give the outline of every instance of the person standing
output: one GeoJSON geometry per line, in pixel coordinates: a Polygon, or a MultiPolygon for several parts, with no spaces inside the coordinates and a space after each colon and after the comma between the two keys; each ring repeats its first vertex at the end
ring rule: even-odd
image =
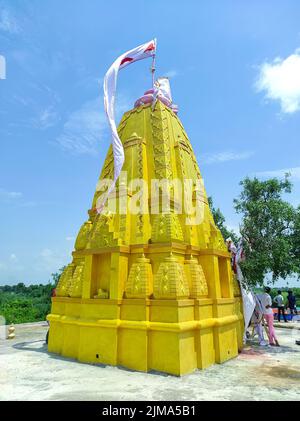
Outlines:
{"type": "Polygon", "coordinates": [[[290,309],[290,314],[293,315],[293,314],[297,315],[296,300],[296,299],[295,295],[294,295],[292,290],[288,290],[288,294],[287,299],[288,300],[287,307],[288,308],[290,309]]]}
{"type": "Polygon", "coordinates": [[[267,323],[268,327],[269,344],[272,346],[279,346],[279,344],[275,334],[275,331],[273,323],[274,318],[273,314],[272,305],[272,300],[270,294],[269,294],[271,290],[269,287],[265,287],[265,292],[256,297],[260,298],[259,299],[263,310],[264,317],[267,323]]]}
{"type": "Polygon", "coordinates": [[[281,313],[282,313],[284,321],[287,322],[287,321],[284,310],[284,299],[282,295],[280,290],[278,290],[277,293],[278,293],[276,297],[274,299],[275,304],[276,302],[278,313],[278,320],[280,323],[280,317],[281,313]]]}
{"type": "Polygon", "coordinates": [[[260,346],[266,346],[267,344],[264,339],[264,337],[262,325],[263,314],[260,301],[259,300],[256,296],[254,296],[256,304],[251,320],[251,321],[254,325],[254,327],[255,331],[258,336],[260,346]]]}
{"type": "Polygon", "coordinates": [[[234,273],[237,274],[236,259],[237,249],[234,243],[233,242],[231,237],[230,237],[225,240],[226,242],[227,248],[231,255],[231,266],[234,273]]]}

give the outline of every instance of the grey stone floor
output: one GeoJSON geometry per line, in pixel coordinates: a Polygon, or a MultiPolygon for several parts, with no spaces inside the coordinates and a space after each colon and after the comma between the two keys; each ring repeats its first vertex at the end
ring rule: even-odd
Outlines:
{"type": "Polygon", "coordinates": [[[151,400],[300,400],[300,346],[295,345],[295,340],[300,338],[300,329],[275,329],[282,347],[259,347],[254,344],[246,347],[238,357],[221,365],[215,365],[203,371],[198,371],[180,378],[166,375],[148,374],[130,371],[122,368],[84,364],[52,354],[48,354],[45,342],[45,337],[48,327],[46,323],[16,325],[16,337],[12,340],[0,340],[0,400],[151,400]]]}

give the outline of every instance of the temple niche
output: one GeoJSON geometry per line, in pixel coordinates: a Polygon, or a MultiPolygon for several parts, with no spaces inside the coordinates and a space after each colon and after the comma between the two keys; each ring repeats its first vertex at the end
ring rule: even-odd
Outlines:
{"type": "MultiPolygon", "coordinates": [[[[74,246],[73,259],[63,272],[57,287],[57,296],[53,297],[51,312],[48,316],[50,324],[48,351],[85,362],[118,365],[141,371],[159,371],[176,375],[180,375],[234,358],[242,346],[243,326],[242,306],[239,288],[232,274],[229,255],[220,232],[214,223],[204,188],[198,195],[195,187],[191,199],[194,206],[201,206],[202,216],[198,224],[187,224],[187,215],[183,205],[180,213],[180,203],[184,190],[175,193],[171,182],[179,179],[184,187],[184,180],[203,181],[191,144],[175,110],[158,100],[154,106],[137,101],[134,108],[124,114],[117,130],[125,149],[125,162],[123,170],[127,177],[126,182],[120,178],[117,186],[110,198],[110,204],[115,206],[117,212],[97,213],[97,202],[101,192],[96,190],[87,219],[80,229],[74,246]],[[131,187],[131,180],[144,179],[148,190],[148,196],[141,208],[143,212],[120,212],[120,202],[125,209],[136,201],[135,192],[131,187]],[[167,211],[161,210],[165,192],[161,190],[154,196],[152,186],[152,180],[169,180],[171,184],[170,191],[170,205],[167,211]]],[[[99,179],[112,179],[114,170],[113,152],[110,146],[99,179]]]]}

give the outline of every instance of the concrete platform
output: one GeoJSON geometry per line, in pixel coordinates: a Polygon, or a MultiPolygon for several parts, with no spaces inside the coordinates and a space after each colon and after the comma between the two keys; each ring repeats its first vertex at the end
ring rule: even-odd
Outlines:
{"type": "Polygon", "coordinates": [[[45,341],[45,337],[48,327],[46,323],[16,325],[16,337],[12,340],[0,340],[0,400],[147,400],[277,400],[300,400],[300,346],[295,345],[295,340],[300,338],[300,331],[296,329],[276,329],[281,348],[269,347],[247,346],[237,358],[220,365],[215,365],[203,371],[198,371],[180,378],[166,375],[133,372],[122,368],[84,364],[48,353],[45,341]]]}
{"type": "Polygon", "coordinates": [[[291,321],[287,322],[281,321],[280,322],[274,321],[274,325],[275,327],[291,329],[296,329],[300,330],[300,321],[291,321]]]}

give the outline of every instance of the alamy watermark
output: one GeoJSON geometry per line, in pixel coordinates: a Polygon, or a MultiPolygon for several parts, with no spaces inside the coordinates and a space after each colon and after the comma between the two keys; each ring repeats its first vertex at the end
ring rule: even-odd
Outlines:
{"type": "Polygon", "coordinates": [[[110,193],[110,188],[112,185],[112,180],[107,178],[99,180],[96,190],[98,195],[95,209],[98,213],[105,214],[114,214],[127,215],[150,214],[154,215],[161,214],[173,213],[185,215],[185,221],[186,225],[198,225],[204,220],[205,206],[208,204],[202,179],[151,179],[150,183],[146,179],[136,178],[128,181],[127,171],[122,171],[118,180],[117,186],[110,193]]]}
{"type": "Polygon", "coordinates": [[[2,80],[6,79],[6,60],[4,56],[0,55],[0,81],[2,78],[2,80]]]}

